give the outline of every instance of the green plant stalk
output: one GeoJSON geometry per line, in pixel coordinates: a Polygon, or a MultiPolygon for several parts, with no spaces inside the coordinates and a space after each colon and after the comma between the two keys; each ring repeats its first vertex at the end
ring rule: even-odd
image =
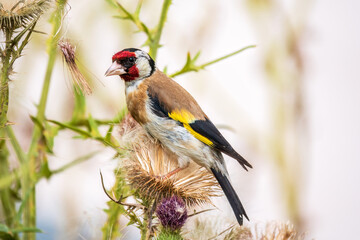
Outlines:
{"type": "MultiPolygon", "coordinates": [[[[7,220],[6,223],[13,229],[18,226],[17,225],[19,221],[19,220],[12,221],[15,219],[16,213],[15,203],[14,199],[12,199],[10,195],[8,196],[3,200],[2,198],[2,200],[4,209],[6,209],[5,216],[7,216],[7,220]],[[5,199],[10,200],[12,201],[8,203],[7,204],[5,199]]],[[[9,138],[15,152],[21,164],[23,164],[26,160],[26,156],[22,149],[21,148],[13,131],[11,126],[9,125],[4,129],[6,129],[6,133],[9,138]]],[[[5,176],[2,171],[8,171],[9,167],[10,166],[6,166],[2,163],[0,163],[1,168],[0,172],[0,176],[5,176]]],[[[10,185],[8,188],[4,190],[6,193],[6,195],[11,194],[10,193],[10,185]]],[[[19,239],[19,237],[17,233],[14,234],[14,239],[19,239]]],[[[0,157],[1,161],[6,159],[1,156],[0,157]]]]}
{"type": "Polygon", "coordinates": [[[6,129],[7,136],[9,137],[10,141],[20,163],[22,164],[26,162],[26,155],[22,149],[15,135],[11,126],[7,126],[6,129]]]}
{"type": "MultiPolygon", "coordinates": [[[[12,51],[11,46],[11,42],[12,32],[6,32],[8,31],[5,32],[6,38],[6,42],[5,51],[4,49],[5,54],[2,59],[2,69],[0,87],[0,130],[3,130],[6,126],[7,121],[7,117],[9,98],[9,75],[11,68],[10,62],[11,52],[12,51]]],[[[5,137],[4,135],[0,135],[1,138],[5,137]]]]}
{"type": "Polygon", "coordinates": [[[160,47],[160,44],[159,44],[162,32],[167,16],[168,10],[170,6],[172,1],[170,0],[164,0],[162,8],[161,14],[158,25],[156,29],[155,35],[153,40],[150,42],[149,47],[150,47],[149,54],[154,60],[156,60],[158,48],[160,47]]]}
{"type": "MultiPolygon", "coordinates": [[[[23,224],[27,227],[36,227],[36,203],[35,194],[36,172],[36,163],[39,158],[38,151],[39,143],[41,146],[42,132],[40,127],[35,124],[33,132],[32,139],[27,158],[28,174],[23,174],[22,185],[22,192],[23,196],[29,193],[29,197],[24,206],[23,224]]],[[[51,35],[48,44],[48,51],[49,57],[44,80],[40,102],[38,106],[37,118],[40,122],[44,122],[45,118],[45,112],[53,68],[55,63],[57,51],[57,46],[60,36],[59,32],[61,26],[62,14],[67,0],[60,0],[56,2],[56,8],[52,16],[52,20],[51,21],[53,26],[51,35]]],[[[36,238],[35,233],[24,233],[24,240],[32,240],[36,238]]]]}
{"type": "MultiPolygon", "coordinates": [[[[11,194],[10,186],[1,190],[0,191],[0,198],[2,205],[2,209],[5,217],[5,221],[7,225],[9,228],[13,227],[13,221],[15,217],[16,213],[15,205],[15,201],[12,199],[11,194]]],[[[9,171],[8,158],[9,153],[5,145],[7,145],[6,144],[5,140],[1,140],[0,143],[0,176],[7,176],[9,175],[9,171]]]]}
{"type": "Polygon", "coordinates": [[[120,234],[119,218],[122,212],[121,208],[122,207],[117,204],[113,202],[108,202],[108,207],[110,208],[106,210],[107,214],[107,220],[104,225],[102,229],[103,233],[102,239],[105,240],[114,240],[118,238],[120,234]]]}
{"type": "MultiPolygon", "coordinates": [[[[0,176],[7,176],[10,174],[9,169],[9,165],[8,160],[9,152],[6,143],[7,116],[9,101],[9,76],[11,69],[10,59],[11,57],[11,39],[13,32],[11,31],[5,31],[6,42],[5,47],[4,54],[2,57],[2,70],[0,84],[0,176]]],[[[10,186],[0,191],[0,197],[5,217],[5,222],[9,227],[13,227],[13,220],[16,214],[15,201],[12,199],[10,186]]]]}

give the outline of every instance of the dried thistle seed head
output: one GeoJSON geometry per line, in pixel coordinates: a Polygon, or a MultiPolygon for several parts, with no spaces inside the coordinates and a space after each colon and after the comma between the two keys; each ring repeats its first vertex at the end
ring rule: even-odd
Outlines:
{"type": "Polygon", "coordinates": [[[60,41],[59,41],[58,45],[62,53],[63,58],[68,68],[72,78],[74,86],[78,89],[79,89],[87,94],[91,94],[92,92],[91,88],[89,84],[84,76],[79,69],[77,64],[76,57],[75,52],[76,54],[76,46],[72,45],[69,39],[65,39],[60,41]]]}
{"type": "Polygon", "coordinates": [[[274,222],[268,222],[265,227],[265,230],[261,231],[258,230],[260,237],[259,239],[274,240],[293,240],[297,239],[299,240],[304,239],[304,236],[300,236],[296,231],[293,225],[289,222],[286,223],[273,221],[274,222]]]}
{"type": "Polygon", "coordinates": [[[37,19],[47,10],[50,5],[51,0],[7,0],[0,3],[0,28],[3,30],[13,30],[22,26],[25,26],[32,21],[37,19]]]}
{"type": "Polygon", "coordinates": [[[226,240],[231,240],[235,239],[244,240],[254,240],[253,235],[250,228],[249,228],[245,226],[234,225],[234,227],[227,232],[223,239],[226,240]]]}
{"type": "Polygon", "coordinates": [[[174,195],[173,197],[167,198],[162,199],[160,203],[158,205],[156,210],[156,214],[160,221],[162,226],[169,229],[173,231],[180,230],[185,223],[187,219],[187,211],[186,206],[183,200],[179,197],[174,195]]]}
{"type": "Polygon", "coordinates": [[[157,142],[148,136],[143,128],[138,125],[129,133],[123,137],[130,146],[131,151],[128,152],[127,156],[123,158],[123,167],[126,173],[126,177],[131,187],[135,190],[139,198],[160,201],[161,199],[170,197],[176,195],[182,198],[188,206],[205,203],[211,203],[210,197],[221,195],[221,191],[217,182],[213,175],[205,169],[194,163],[190,163],[188,167],[167,178],[162,177],[178,167],[178,157],[174,154],[165,149],[157,142]]]}

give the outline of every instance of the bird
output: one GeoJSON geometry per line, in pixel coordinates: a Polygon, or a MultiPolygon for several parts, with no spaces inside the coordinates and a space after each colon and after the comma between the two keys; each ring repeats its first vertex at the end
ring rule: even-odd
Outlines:
{"type": "Polygon", "coordinates": [[[157,140],[166,148],[178,156],[179,167],[168,174],[173,174],[187,167],[192,160],[212,173],[218,182],[228,200],[232,208],[239,225],[243,225],[243,218],[249,219],[242,204],[229,179],[229,176],[222,153],[223,153],[237,160],[246,171],[253,166],[239,154],[233,148],[207,116],[193,97],[180,85],[157,68],[154,61],[147,52],[136,48],[127,48],[118,52],[112,56],[112,63],[106,72],[105,76],[119,75],[121,79],[125,81],[125,91],[127,107],[131,115],[146,131],[151,137],[157,140]]]}

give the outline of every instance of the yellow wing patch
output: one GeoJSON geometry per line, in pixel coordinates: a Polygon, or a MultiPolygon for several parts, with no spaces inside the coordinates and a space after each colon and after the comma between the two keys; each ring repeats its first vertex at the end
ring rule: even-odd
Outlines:
{"type": "Polygon", "coordinates": [[[213,144],[213,142],[207,138],[205,137],[193,130],[189,124],[185,124],[185,123],[183,124],[185,128],[186,129],[196,138],[207,145],[212,146],[213,144]]]}
{"type": "Polygon", "coordinates": [[[188,111],[183,109],[181,110],[176,109],[167,115],[171,118],[177,121],[188,124],[194,122],[196,119],[193,114],[192,114],[188,111]]]}
{"type": "Polygon", "coordinates": [[[182,123],[183,123],[184,128],[188,130],[193,136],[202,142],[210,146],[214,145],[213,144],[213,142],[207,138],[198,133],[191,128],[190,124],[194,122],[197,119],[188,111],[183,109],[181,110],[180,110],[177,109],[168,114],[170,118],[171,118],[182,123]]]}

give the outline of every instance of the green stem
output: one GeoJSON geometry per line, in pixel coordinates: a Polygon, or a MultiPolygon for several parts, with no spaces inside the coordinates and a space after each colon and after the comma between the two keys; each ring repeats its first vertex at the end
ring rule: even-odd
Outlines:
{"type": "MultiPolygon", "coordinates": [[[[35,124],[33,132],[32,139],[27,158],[27,163],[28,173],[23,175],[22,184],[23,196],[30,194],[24,206],[24,211],[23,222],[26,227],[36,227],[36,203],[35,194],[36,172],[37,161],[40,157],[38,153],[40,143],[41,146],[42,132],[41,127],[35,124]]],[[[44,122],[45,118],[45,112],[48,96],[52,73],[56,58],[58,41],[60,37],[59,33],[61,25],[62,15],[66,2],[66,0],[56,1],[57,6],[52,16],[52,24],[53,26],[48,45],[48,51],[49,57],[44,80],[40,101],[38,108],[37,118],[40,122],[44,122]]],[[[34,240],[36,236],[35,233],[24,233],[24,239],[34,240]]]]}
{"type": "MultiPolygon", "coordinates": [[[[10,174],[10,170],[8,160],[9,152],[6,143],[7,116],[9,100],[9,75],[11,71],[11,66],[10,61],[12,49],[11,48],[11,39],[13,32],[11,31],[5,31],[6,42],[5,46],[4,55],[2,55],[2,64],[0,86],[0,176],[7,176],[10,174]]],[[[6,224],[10,227],[13,227],[14,221],[13,221],[16,214],[15,203],[11,195],[11,191],[10,186],[0,191],[0,199],[1,201],[6,224]]]]}
{"type": "Polygon", "coordinates": [[[7,136],[9,137],[10,141],[15,152],[21,164],[25,163],[26,161],[26,155],[22,149],[15,135],[11,126],[7,126],[6,129],[7,136]]]}
{"type": "MultiPolygon", "coordinates": [[[[9,85],[8,87],[9,79],[9,74],[11,70],[10,60],[11,54],[11,46],[10,48],[11,42],[12,32],[5,32],[6,38],[5,54],[2,59],[2,69],[0,85],[0,129],[1,129],[5,128],[7,120],[7,116],[9,99],[9,85]]],[[[0,135],[0,139],[1,138],[5,137],[2,135],[0,135]]]]}
{"type": "Polygon", "coordinates": [[[172,1],[170,0],[164,0],[162,8],[161,14],[157,28],[155,34],[153,41],[150,44],[150,48],[149,55],[156,61],[157,51],[160,46],[160,44],[159,44],[163,28],[164,25],[167,17],[168,10],[170,6],[172,1]]]}
{"type": "MultiPolygon", "coordinates": [[[[16,214],[15,206],[15,202],[13,200],[11,196],[11,192],[10,187],[3,188],[5,189],[0,190],[0,198],[2,205],[2,210],[4,214],[5,218],[5,221],[8,226],[9,227],[13,227],[13,220],[16,214]]],[[[1,139],[0,144],[0,176],[4,177],[9,175],[9,170],[8,157],[9,153],[7,148],[6,145],[6,141],[1,139]]]]}

